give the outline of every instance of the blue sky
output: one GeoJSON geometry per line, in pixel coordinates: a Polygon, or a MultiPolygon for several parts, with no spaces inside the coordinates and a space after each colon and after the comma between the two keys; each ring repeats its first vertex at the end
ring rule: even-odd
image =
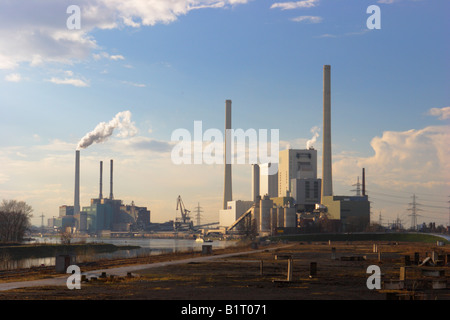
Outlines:
{"type": "MultiPolygon", "coordinates": [[[[174,219],[177,194],[182,196],[187,206],[192,208],[199,202],[205,208],[204,220],[217,221],[223,189],[223,168],[219,165],[176,166],[171,163],[169,150],[171,133],[178,128],[193,130],[193,121],[202,120],[204,128],[223,128],[225,99],[233,100],[233,128],[280,129],[280,146],[304,148],[314,126],[322,127],[322,69],[324,64],[331,64],[332,92],[333,175],[336,194],[350,194],[362,167],[366,168],[369,194],[373,192],[372,206],[375,218],[380,211],[386,222],[400,216],[409,227],[408,204],[414,191],[424,203],[422,221],[448,224],[449,167],[447,142],[449,137],[449,27],[446,15],[450,6],[443,1],[370,1],[348,0],[333,1],[197,0],[152,1],[132,0],[126,2],[97,0],[29,2],[21,0],[0,4],[0,196],[28,201],[35,210],[34,223],[40,223],[39,215],[57,216],[59,205],[72,203],[74,152],[78,141],[101,122],[108,122],[119,112],[129,110],[138,134],[122,139],[114,135],[104,143],[92,145],[82,151],[82,206],[97,195],[98,161],[115,159],[115,196],[126,201],[150,207],[154,223],[174,219]],[[366,28],[367,6],[377,4],[381,11],[381,30],[370,30],[366,28]],[[66,8],[73,3],[81,8],[81,30],[68,30],[66,8]]],[[[250,199],[250,166],[234,166],[234,199],[250,199]]],[[[321,134],[315,146],[321,155],[321,134]]]]}

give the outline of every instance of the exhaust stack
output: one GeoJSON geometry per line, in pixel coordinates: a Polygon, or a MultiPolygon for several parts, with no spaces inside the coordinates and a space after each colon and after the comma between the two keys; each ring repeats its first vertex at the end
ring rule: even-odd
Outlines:
{"type": "Polygon", "coordinates": [[[363,168],[362,171],[362,196],[365,196],[366,195],[365,180],[365,168],[363,168]]]}
{"type": "Polygon", "coordinates": [[[255,204],[258,200],[259,195],[260,197],[260,168],[258,164],[252,164],[252,199],[255,204]]]}
{"type": "Polygon", "coordinates": [[[100,174],[99,195],[99,199],[102,199],[103,198],[102,189],[102,183],[103,167],[103,161],[100,161],[100,174]]]}
{"type": "Polygon", "coordinates": [[[111,158],[110,163],[110,195],[109,197],[112,201],[113,199],[113,161],[111,158]]]}
{"type": "Polygon", "coordinates": [[[74,199],[74,213],[75,215],[80,213],[80,151],[76,149],[75,169],[75,178],[74,199]]]}
{"type": "Polygon", "coordinates": [[[224,190],[223,205],[223,209],[227,209],[227,205],[228,201],[232,201],[232,184],[231,151],[231,106],[232,100],[226,100],[225,117],[225,127],[224,160],[225,167],[224,174],[224,190]]]}
{"type": "Polygon", "coordinates": [[[332,179],[332,163],[331,140],[331,88],[330,73],[331,65],[324,65],[323,70],[323,148],[322,171],[322,193],[321,191],[322,198],[325,196],[333,196],[332,179]]]}

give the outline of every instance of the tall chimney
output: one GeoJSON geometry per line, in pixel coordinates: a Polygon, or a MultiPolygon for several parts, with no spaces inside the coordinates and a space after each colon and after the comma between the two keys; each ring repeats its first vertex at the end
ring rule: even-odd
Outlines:
{"type": "Polygon", "coordinates": [[[331,140],[331,92],[330,69],[331,69],[330,65],[324,65],[323,70],[323,148],[322,171],[322,190],[321,194],[322,198],[325,196],[333,196],[332,179],[332,163],[331,140]]]}
{"type": "Polygon", "coordinates": [[[113,197],[113,161],[111,158],[110,163],[110,195],[109,197],[112,201],[113,197]]]}
{"type": "Polygon", "coordinates": [[[258,164],[252,164],[252,199],[255,204],[258,200],[258,196],[260,196],[260,168],[258,164]]]}
{"type": "Polygon", "coordinates": [[[75,181],[74,200],[74,214],[79,214],[80,212],[80,151],[76,149],[75,169],[75,181]]]}
{"type": "Polygon", "coordinates": [[[365,184],[365,168],[363,168],[362,171],[362,196],[365,196],[366,195],[365,184]]]}
{"type": "Polygon", "coordinates": [[[103,167],[103,161],[100,161],[100,177],[99,194],[99,199],[102,199],[103,198],[102,189],[102,183],[103,167]]]}
{"type": "Polygon", "coordinates": [[[226,100],[225,115],[225,132],[224,155],[224,162],[225,166],[224,177],[224,190],[223,205],[223,209],[227,209],[227,205],[228,201],[232,201],[232,174],[231,161],[232,161],[231,148],[231,100],[226,100]]]}

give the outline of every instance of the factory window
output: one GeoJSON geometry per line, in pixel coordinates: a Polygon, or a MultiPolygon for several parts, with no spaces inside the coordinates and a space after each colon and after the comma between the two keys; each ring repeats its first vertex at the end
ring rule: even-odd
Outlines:
{"type": "Polygon", "coordinates": [[[297,159],[302,158],[307,158],[311,159],[311,154],[309,153],[297,153],[296,155],[297,159]]]}

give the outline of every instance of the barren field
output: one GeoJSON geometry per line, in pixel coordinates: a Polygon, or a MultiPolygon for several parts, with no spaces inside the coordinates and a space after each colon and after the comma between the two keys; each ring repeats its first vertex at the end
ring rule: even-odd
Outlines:
{"type": "MultiPolygon", "coordinates": [[[[445,255],[450,253],[450,246],[437,247],[433,244],[415,243],[399,243],[377,242],[378,249],[381,253],[381,261],[378,253],[373,251],[373,242],[367,242],[316,242],[312,243],[302,242],[279,243],[258,247],[263,251],[256,253],[250,253],[250,246],[215,250],[212,255],[235,251],[248,251],[248,254],[199,262],[193,262],[154,268],[146,268],[133,273],[132,277],[110,277],[82,282],[80,290],[70,290],[64,286],[36,287],[10,290],[0,292],[0,300],[187,300],[364,300],[408,299],[443,300],[450,300],[450,293],[448,283],[450,269],[448,265],[429,267],[434,270],[441,270],[447,282],[447,289],[433,289],[430,285],[433,277],[424,277],[421,272],[421,268],[413,263],[406,267],[405,290],[369,290],[366,283],[370,274],[366,272],[369,265],[376,265],[380,267],[382,281],[399,280],[400,268],[405,266],[405,255],[409,255],[414,263],[414,253],[418,252],[421,262],[434,251],[445,255]],[[288,261],[286,256],[292,256],[292,280],[287,282],[288,261]],[[316,274],[310,275],[312,262],[317,265],[316,274]],[[332,248],[335,248],[335,255],[332,259],[332,248]]],[[[80,266],[82,272],[126,265],[150,263],[201,256],[201,253],[182,253],[184,254],[153,256],[147,258],[106,261],[101,261],[80,266]]],[[[0,282],[61,276],[54,272],[53,268],[37,268],[33,270],[0,273],[0,282]]]]}

